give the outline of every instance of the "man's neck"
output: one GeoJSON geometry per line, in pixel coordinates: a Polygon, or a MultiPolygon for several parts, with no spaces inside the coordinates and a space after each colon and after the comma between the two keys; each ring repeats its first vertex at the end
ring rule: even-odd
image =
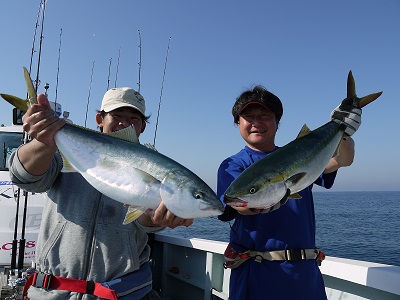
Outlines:
{"type": "Polygon", "coordinates": [[[247,145],[250,149],[260,152],[270,152],[274,150],[276,146],[275,145],[274,143],[270,145],[260,146],[262,145],[258,146],[247,144],[247,145]]]}

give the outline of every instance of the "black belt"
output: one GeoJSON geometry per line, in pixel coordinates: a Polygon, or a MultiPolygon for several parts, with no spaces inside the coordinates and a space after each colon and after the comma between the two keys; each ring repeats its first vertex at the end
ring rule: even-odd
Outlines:
{"type": "Polygon", "coordinates": [[[254,257],[255,261],[260,262],[264,260],[273,261],[290,261],[294,262],[304,260],[315,260],[323,253],[317,249],[286,249],[288,250],[264,251],[266,252],[251,251],[247,252],[250,257],[254,257]]]}

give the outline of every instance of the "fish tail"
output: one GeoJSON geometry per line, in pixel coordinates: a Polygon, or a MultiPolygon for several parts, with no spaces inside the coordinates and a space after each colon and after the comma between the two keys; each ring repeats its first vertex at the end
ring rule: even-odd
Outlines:
{"type": "Polygon", "coordinates": [[[25,100],[15,96],[6,94],[0,94],[1,97],[12,105],[24,112],[27,111],[30,106],[38,103],[37,100],[37,95],[28,71],[25,66],[24,68],[23,66],[25,82],[27,87],[28,95],[28,99],[25,100]]]}
{"type": "Polygon", "coordinates": [[[384,92],[380,92],[376,93],[370,94],[361,98],[360,98],[359,102],[360,104],[360,108],[362,108],[375,100],[384,92]]]}
{"type": "Polygon", "coordinates": [[[7,94],[0,94],[1,97],[9,103],[20,110],[26,112],[29,107],[29,101],[27,100],[22,99],[16,96],[11,95],[7,94]]]}
{"type": "Polygon", "coordinates": [[[355,98],[357,97],[356,93],[355,82],[354,78],[352,74],[352,71],[350,70],[348,75],[347,84],[347,97],[350,98],[355,98]]]}
{"type": "Polygon", "coordinates": [[[28,100],[30,104],[30,105],[37,104],[37,96],[36,91],[34,87],[29,73],[25,66],[24,68],[23,66],[24,74],[24,76],[27,89],[28,93],[28,100]]]}
{"type": "Polygon", "coordinates": [[[358,98],[356,94],[355,81],[351,70],[350,70],[348,75],[347,86],[347,98],[352,98],[356,99],[356,104],[360,109],[377,99],[383,92],[381,92],[370,94],[361,98],[358,98]]]}

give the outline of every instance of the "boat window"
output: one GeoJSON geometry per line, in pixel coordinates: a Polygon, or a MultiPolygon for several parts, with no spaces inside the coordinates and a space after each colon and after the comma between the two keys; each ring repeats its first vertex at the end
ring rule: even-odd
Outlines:
{"type": "Polygon", "coordinates": [[[8,169],[8,161],[10,156],[12,152],[18,148],[23,142],[23,135],[22,133],[14,132],[0,132],[0,142],[2,150],[1,154],[0,163],[0,171],[7,171],[8,169]]]}

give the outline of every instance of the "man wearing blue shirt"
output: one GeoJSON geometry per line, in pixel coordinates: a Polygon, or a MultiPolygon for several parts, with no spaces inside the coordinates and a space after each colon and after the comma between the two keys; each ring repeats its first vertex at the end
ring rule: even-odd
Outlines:
{"type": "MultiPolygon", "coordinates": [[[[316,249],[315,240],[315,221],[312,185],[299,192],[301,199],[284,199],[267,213],[261,209],[254,208],[226,206],[224,213],[218,218],[223,221],[229,221],[234,220],[230,235],[230,243],[225,253],[226,257],[233,259],[237,263],[225,265],[232,268],[230,282],[230,299],[326,299],[324,284],[318,265],[318,260],[322,254],[316,249]],[[237,260],[239,254],[254,251],[264,253],[266,257],[273,257],[273,260],[264,259],[260,256],[237,260]],[[313,255],[302,255],[309,252],[313,255]]],[[[218,170],[217,194],[223,202],[224,193],[231,183],[247,168],[255,162],[276,150],[275,137],[283,111],[282,103],[279,98],[259,85],[250,90],[246,91],[237,98],[232,110],[234,120],[246,145],[242,150],[223,161],[218,170]]],[[[361,109],[353,109],[344,112],[338,107],[335,111],[340,113],[333,115],[332,119],[347,126],[345,137],[342,142],[338,154],[330,160],[325,170],[314,183],[329,189],[334,183],[337,171],[340,167],[352,165],[354,155],[354,142],[350,137],[358,128],[361,122],[361,109]],[[351,124],[346,123],[349,119],[351,124]]]]}

